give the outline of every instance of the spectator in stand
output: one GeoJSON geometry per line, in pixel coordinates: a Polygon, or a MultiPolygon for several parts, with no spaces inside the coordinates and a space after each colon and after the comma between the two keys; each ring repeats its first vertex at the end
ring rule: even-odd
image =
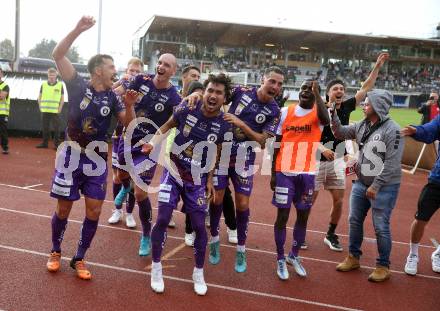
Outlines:
{"type": "Polygon", "coordinates": [[[439,95],[437,91],[436,90],[432,90],[430,94],[430,96],[427,102],[422,104],[418,109],[418,113],[422,114],[421,125],[425,124],[433,120],[439,113],[439,95]]]}

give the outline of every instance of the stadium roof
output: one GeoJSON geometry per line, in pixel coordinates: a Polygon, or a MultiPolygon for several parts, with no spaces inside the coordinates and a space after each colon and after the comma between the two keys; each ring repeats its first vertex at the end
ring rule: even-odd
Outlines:
{"type": "Polygon", "coordinates": [[[136,31],[137,36],[143,36],[148,32],[159,33],[157,32],[186,33],[189,35],[188,42],[195,42],[199,41],[208,42],[214,42],[218,45],[229,46],[267,46],[267,44],[290,50],[294,50],[301,47],[307,47],[313,50],[347,50],[347,46],[368,43],[372,43],[388,45],[412,45],[416,47],[424,47],[431,48],[436,47],[440,48],[440,40],[436,39],[423,39],[388,36],[374,36],[347,34],[274,27],[221,22],[162,16],[154,16],[152,17],[142,26],[136,31]]]}

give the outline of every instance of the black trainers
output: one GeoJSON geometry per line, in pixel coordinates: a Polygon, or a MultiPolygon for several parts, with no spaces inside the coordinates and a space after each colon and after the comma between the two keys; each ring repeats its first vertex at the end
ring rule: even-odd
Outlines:
{"type": "Polygon", "coordinates": [[[335,234],[327,234],[325,238],[324,237],[324,242],[331,250],[340,252],[344,250],[343,249],[338,240],[338,236],[335,234]]]}
{"type": "Polygon", "coordinates": [[[306,241],[305,241],[301,244],[300,249],[305,250],[309,249],[308,248],[308,245],[306,241]]]}

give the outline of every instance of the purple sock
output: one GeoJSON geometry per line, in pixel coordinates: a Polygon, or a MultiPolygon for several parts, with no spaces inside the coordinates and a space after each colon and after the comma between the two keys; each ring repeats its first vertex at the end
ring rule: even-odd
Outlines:
{"type": "Polygon", "coordinates": [[[297,221],[296,220],[293,232],[293,240],[291,252],[289,255],[293,255],[293,256],[297,257],[301,244],[305,241],[306,231],[306,225],[297,221]]]}
{"type": "Polygon", "coordinates": [[[205,259],[206,248],[208,239],[204,221],[205,219],[205,212],[192,212],[190,216],[192,227],[195,233],[194,249],[195,259],[195,264],[196,268],[203,268],[205,259]]]}
{"type": "Polygon", "coordinates": [[[286,229],[285,227],[282,229],[281,230],[275,226],[274,227],[274,233],[276,246],[277,254],[277,260],[283,259],[285,258],[284,253],[284,248],[286,237],[286,229]]]}
{"type": "Polygon", "coordinates": [[[54,213],[51,223],[52,227],[52,242],[53,246],[52,248],[52,252],[56,252],[60,253],[61,251],[61,244],[63,240],[64,234],[68,220],[67,219],[60,219],[56,213],[54,213]]]}
{"type": "Polygon", "coordinates": [[[156,263],[160,261],[162,250],[166,240],[167,232],[167,227],[171,219],[173,211],[173,207],[166,205],[159,205],[158,214],[157,218],[156,223],[153,228],[151,234],[152,256],[152,261],[156,263]]]}
{"type": "MultiPolygon", "coordinates": [[[[117,184],[113,183],[113,198],[114,200],[121,189],[122,188],[122,184],[117,184]]],[[[115,205],[116,209],[121,209],[122,207],[122,205],[115,205]]]]}
{"type": "Polygon", "coordinates": [[[128,213],[132,213],[135,205],[135,197],[133,191],[130,191],[127,197],[126,206],[126,212],[128,213]]]}
{"type": "Polygon", "coordinates": [[[243,246],[245,245],[249,220],[250,212],[248,208],[246,211],[241,211],[237,210],[236,213],[237,225],[238,245],[243,246]]]}
{"type": "Polygon", "coordinates": [[[77,252],[75,256],[75,259],[80,260],[84,258],[87,250],[90,246],[97,229],[98,225],[98,220],[91,220],[86,217],[83,222],[80,239],[78,243],[78,248],[77,252]]]}
{"type": "Polygon", "coordinates": [[[151,204],[149,199],[148,197],[142,201],[138,202],[139,210],[139,216],[141,221],[143,233],[143,236],[147,236],[146,237],[150,236],[151,228],[151,221],[152,213],[151,204]]]}
{"type": "Polygon", "coordinates": [[[219,234],[219,224],[223,209],[223,204],[217,205],[212,204],[211,203],[209,212],[210,220],[210,230],[211,236],[218,236],[219,234]]]}

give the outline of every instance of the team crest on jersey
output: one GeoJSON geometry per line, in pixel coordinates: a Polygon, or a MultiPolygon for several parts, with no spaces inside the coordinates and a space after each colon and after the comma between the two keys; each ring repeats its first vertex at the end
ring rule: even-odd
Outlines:
{"type": "Polygon", "coordinates": [[[213,143],[215,143],[216,142],[218,138],[216,134],[212,133],[207,136],[207,141],[213,143]]]}
{"type": "Polygon", "coordinates": [[[156,112],[160,112],[164,111],[164,109],[165,107],[163,103],[157,103],[155,106],[155,110],[156,112]]]}
{"type": "Polygon", "coordinates": [[[373,141],[379,141],[381,139],[381,135],[379,134],[375,134],[373,137],[373,141]]]}
{"type": "Polygon", "coordinates": [[[82,132],[88,135],[96,135],[97,131],[97,129],[98,128],[94,127],[94,121],[95,119],[91,117],[88,117],[84,119],[82,125],[82,132]]]}
{"type": "Polygon", "coordinates": [[[100,112],[103,117],[108,116],[111,110],[110,109],[108,106],[103,106],[102,108],[101,106],[100,112]]]}
{"type": "Polygon", "coordinates": [[[258,124],[261,124],[265,122],[266,120],[266,115],[261,113],[259,114],[257,114],[255,120],[258,124]]]}

